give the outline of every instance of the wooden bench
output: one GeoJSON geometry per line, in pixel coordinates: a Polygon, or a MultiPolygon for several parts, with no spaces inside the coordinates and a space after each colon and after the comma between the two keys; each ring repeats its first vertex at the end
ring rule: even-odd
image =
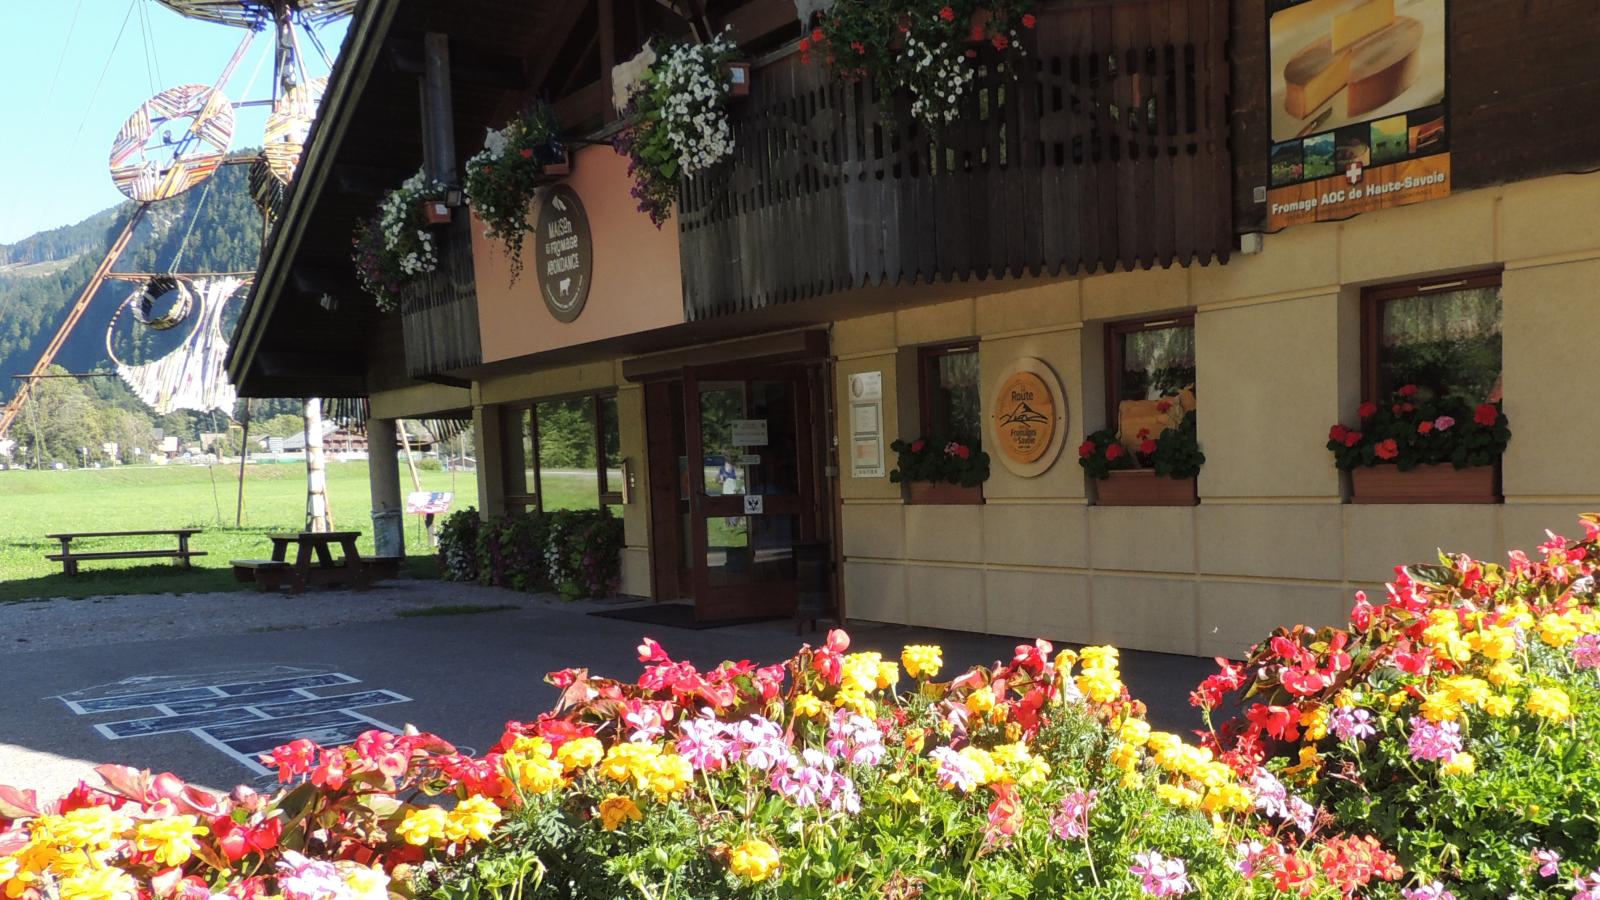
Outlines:
{"type": "Polygon", "coordinates": [[[120,559],[163,558],[174,558],[178,569],[190,570],[190,558],[208,555],[206,551],[194,551],[189,549],[188,543],[190,536],[201,533],[203,529],[189,528],[185,529],[171,529],[50,534],[48,538],[60,540],[62,552],[54,554],[45,554],[48,560],[63,563],[65,575],[72,576],[78,574],[79,562],[120,559]],[[177,537],[178,547],[170,549],[149,549],[82,552],[72,552],[71,541],[84,538],[153,536],[171,535],[177,537]]]}

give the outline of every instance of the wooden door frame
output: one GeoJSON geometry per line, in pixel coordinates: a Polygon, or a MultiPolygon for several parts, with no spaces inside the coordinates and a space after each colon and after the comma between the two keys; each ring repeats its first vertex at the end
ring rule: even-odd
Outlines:
{"type": "Polygon", "coordinates": [[[714,587],[708,582],[706,520],[718,515],[743,516],[742,496],[737,507],[706,494],[699,384],[710,381],[788,381],[794,392],[791,408],[796,446],[796,491],[794,495],[763,495],[769,501],[778,499],[780,510],[769,510],[766,514],[796,515],[800,526],[794,540],[813,539],[817,533],[816,491],[812,439],[811,375],[803,365],[772,365],[733,364],[685,368],[683,380],[686,448],[689,459],[690,515],[696,618],[703,620],[734,617],[720,615],[725,604],[747,605],[746,615],[754,616],[791,613],[798,600],[798,582],[776,582],[744,587],[714,587]],[[751,596],[739,598],[723,596],[730,593],[762,589],[769,595],[758,602],[751,596]]]}

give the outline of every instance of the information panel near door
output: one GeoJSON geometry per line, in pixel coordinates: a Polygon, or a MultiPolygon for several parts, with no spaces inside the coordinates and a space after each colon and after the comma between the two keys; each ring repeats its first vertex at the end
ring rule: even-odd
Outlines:
{"type": "Polygon", "coordinates": [[[791,615],[798,599],[793,543],[815,536],[809,394],[804,370],[798,367],[708,367],[685,369],[684,389],[692,503],[690,517],[697,620],[791,615]]]}

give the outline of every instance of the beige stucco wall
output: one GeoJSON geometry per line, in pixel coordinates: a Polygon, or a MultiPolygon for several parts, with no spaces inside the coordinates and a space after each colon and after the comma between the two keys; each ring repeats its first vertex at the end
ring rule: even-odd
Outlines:
{"type": "MultiPolygon", "coordinates": [[[[840,397],[852,373],[883,372],[887,437],[914,437],[900,422],[916,408],[908,348],[978,337],[986,419],[1002,369],[1020,355],[1045,360],[1062,382],[1070,415],[1062,455],[1042,476],[1022,479],[995,462],[983,506],[907,506],[887,478],[841,477],[845,599],[852,618],[1088,642],[1186,654],[1238,655],[1280,623],[1341,623],[1356,590],[1377,590],[1397,563],[1431,560],[1440,548],[1491,557],[1539,543],[1545,527],[1572,532],[1576,513],[1600,506],[1600,417],[1586,412],[1581,399],[1600,331],[1600,173],[1542,179],[1268,235],[1262,253],[1217,266],[1112,273],[837,323],[833,334],[840,397]],[[1504,407],[1515,436],[1503,461],[1504,505],[1351,506],[1324,443],[1332,422],[1353,423],[1359,388],[1359,289],[1365,285],[1504,265],[1504,407]],[[1208,458],[1198,482],[1202,505],[1185,509],[1089,506],[1074,447],[1104,419],[1099,325],[1108,320],[1181,309],[1195,310],[1201,444],[1208,458]]],[[[840,408],[839,440],[848,442],[847,408],[840,408]]]]}

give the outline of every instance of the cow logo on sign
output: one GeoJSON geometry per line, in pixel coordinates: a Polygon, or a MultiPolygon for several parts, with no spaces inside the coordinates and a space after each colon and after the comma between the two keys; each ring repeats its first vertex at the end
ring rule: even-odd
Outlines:
{"type": "Polygon", "coordinates": [[[1037,359],[1020,359],[1002,375],[992,418],[995,444],[1000,450],[999,458],[1006,468],[1019,476],[1032,477],[1043,473],[1052,464],[1059,452],[1066,424],[1064,398],[1059,382],[1047,365],[1037,359]]]}
{"type": "Polygon", "coordinates": [[[566,185],[555,185],[545,194],[535,229],[537,277],[541,293],[548,309],[559,322],[573,322],[582,311],[589,292],[593,266],[592,239],[585,210],[576,192],[566,185]]]}

